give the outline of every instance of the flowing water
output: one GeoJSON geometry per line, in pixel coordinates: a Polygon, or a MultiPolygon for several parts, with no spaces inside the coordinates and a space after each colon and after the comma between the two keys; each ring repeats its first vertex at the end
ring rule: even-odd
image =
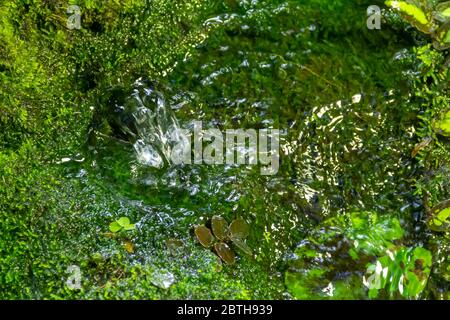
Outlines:
{"type": "MultiPolygon", "coordinates": [[[[261,289],[253,288],[255,297],[286,297],[282,277],[289,257],[299,242],[320,222],[329,217],[353,211],[372,211],[382,214],[397,215],[402,212],[414,219],[420,211],[420,201],[413,196],[412,179],[415,169],[409,154],[414,144],[414,116],[398,109],[399,102],[405,94],[403,87],[408,70],[398,53],[411,45],[406,37],[387,27],[378,32],[365,29],[367,1],[344,4],[340,2],[329,6],[319,1],[230,1],[213,9],[204,21],[205,38],[161,79],[146,79],[144,75],[128,86],[105,94],[110,96],[106,111],[97,115],[101,120],[92,128],[84,163],[74,165],[73,176],[81,181],[91,200],[98,204],[85,218],[104,222],[120,216],[129,216],[137,223],[138,235],[134,238],[135,252],[129,259],[131,265],[150,265],[165,276],[161,281],[168,286],[179,277],[195,274],[200,265],[215,263],[214,256],[207,250],[196,249],[180,260],[165,256],[164,242],[170,238],[180,239],[191,246],[197,247],[192,231],[194,225],[205,222],[215,215],[221,215],[228,221],[241,217],[250,224],[250,234],[247,241],[256,256],[253,260],[240,254],[235,269],[227,271],[248,284],[255,276],[274,283],[261,289]],[[280,168],[276,175],[261,175],[259,166],[238,165],[175,164],[169,159],[174,146],[191,144],[180,129],[193,127],[194,121],[202,121],[204,128],[233,129],[280,128],[280,168]],[[112,213],[108,198],[100,200],[92,189],[94,185],[108,195],[117,211],[112,213]]],[[[96,249],[107,255],[117,249],[103,243],[96,249]]]]}

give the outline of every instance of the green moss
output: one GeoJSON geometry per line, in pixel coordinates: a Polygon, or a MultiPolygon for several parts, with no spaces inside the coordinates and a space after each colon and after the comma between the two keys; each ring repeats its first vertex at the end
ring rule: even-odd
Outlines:
{"type": "MultiPolygon", "coordinates": [[[[447,297],[443,280],[448,280],[448,238],[414,234],[409,210],[393,215],[401,207],[422,198],[429,207],[449,197],[448,141],[437,135],[433,122],[450,107],[448,91],[449,71],[443,66],[449,54],[428,45],[412,48],[414,41],[427,39],[404,31],[404,25],[394,16],[386,16],[394,22],[379,33],[368,31],[362,18],[369,1],[296,1],[227,2],[158,0],[100,1],[68,1],[81,7],[81,29],[67,30],[67,1],[22,1],[0,3],[0,220],[0,298],[97,299],[136,299],[196,298],[262,299],[287,298],[285,284],[296,298],[367,298],[367,290],[361,285],[366,263],[387,248],[393,249],[401,238],[404,246],[412,247],[417,236],[432,250],[435,268],[430,277],[429,296],[439,298],[447,297]],[[221,120],[221,126],[263,126],[263,120],[272,119],[274,126],[290,128],[285,138],[295,141],[302,137],[302,146],[283,158],[278,179],[261,178],[257,172],[237,169],[223,176],[223,168],[194,168],[189,179],[194,183],[217,180],[225,186],[217,192],[205,182],[196,195],[164,185],[152,189],[141,181],[150,171],[133,165],[132,150],[110,137],[114,130],[104,120],[114,111],[107,102],[112,88],[126,95],[137,77],[148,78],[167,94],[193,92],[187,106],[176,112],[182,122],[201,115],[204,122],[221,120]],[[218,213],[230,221],[241,216],[252,224],[248,244],[256,252],[255,259],[241,255],[235,267],[222,266],[213,253],[199,246],[190,232],[193,225],[218,213]],[[136,229],[124,235],[135,247],[134,253],[128,253],[120,240],[105,236],[110,224],[123,216],[136,223],[136,229]],[[324,105],[341,99],[347,110],[341,125],[327,132],[329,121],[343,113],[334,105],[323,118],[316,115],[313,107],[324,105]],[[433,142],[416,156],[419,171],[404,158],[413,144],[412,132],[417,132],[417,140],[431,136],[433,142]],[[82,290],[72,290],[65,284],[69,265],[78,265],[82,273],[82,290]],[[163,245],[168,238],[179,238],[184,244],[179,256],[171,255],[163,245]],[[296,250],[297,257],[286,274],[285,256],[303,239],[305,243],[296,250]],[[222,74],[209,86],[201,81],[222,67],[231,68],[232,72],[222,74]],[[358,106],[346,102],[357,92],[369,93],[358,106]],[[160,287],[159,276],[170,273],[174,282],[166,289],[160,287]],[[394,54],[407,46],[407,58],[393,63],[394,54]],[[384,94],[396,87],[394,106],[387,103],[384,94]],[[338,216],[347,209],[377,211],[381,214],[365,212],[338,216]],[[364,142],[364,150],[352,152],[355,138],[364,142]],[[95,128],[104,134],[95,141],[87,141],[95,128]],[[229,22],[204,21],[215,16],[229,22]],[[395,167],[395,175],[387,175],[383,170],[395,167]],[[315,262],[326,256],[325,268],[315,262]],[[240,67],[245,58],[252,68],[240,67]],[[245,97],[247,103],[230,103],[245,97]],[[316,152],[305,156],[308,147],[316,152]],[[352,130],[362,125],[361,134],[352,130]],[[322,156],[320,165],[313,159],[322,156]],[[414,184],[417,196],[410,193],[414,184]],[[340,278],[339,271],[350,273],[340,278]],[[61,164],[62,157],[72,159],[61,164]],[[382,119],[370,115],[383,114],[382,119]]],[[[421,24],[423,17],[413,13],[421,24]]]]}
{"type": "Polygon", "coordinates": [[[385,255],[386,250],[395,250],[394,241],[398,242],[403,236],[404,232],[396,218],[389,216],[381,216],[368,212],[355,212],[326,220],[317,228],[311,232],[307,239],[303,240],[295,251],[295,257],[291,262],[285,277],[285,282],[288,289],[296,299],[364,299],[367,295],[367,290],[363,284],[363,279],[358,275],[365,271],[366,263],[376,257],[385,255]]]}

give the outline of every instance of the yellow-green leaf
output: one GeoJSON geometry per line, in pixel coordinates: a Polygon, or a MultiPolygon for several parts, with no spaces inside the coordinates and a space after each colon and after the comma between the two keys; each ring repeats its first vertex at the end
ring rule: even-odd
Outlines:
{"type": "Polygon", "coordinates": [[[438,120],[434,122],[434,128],[437,133],[442,135],[445,136],[450,136],[450,110],[449,110],[442,114],[438,120]]]}
{"type": "Polygon", "coordinates": [[[424,11],[420,8],[413,4],[406,1],[386,1],[386,5],[394,9],[399,10],[402,16],[407,20],[415,27],[419,30],[423,32],[428,34],[432,32],[435,28],[433,22],[429,19],[424,11]]]}
{"type": "Polygon", "coordinates": [[[233,220],[230,225],[229,227],[229,231],[232,238],[245,239],[249,234],[249,227],[245,220],[241,218],[236,218],[238,219],[233,220]]]}
{"type": "Polygon", "coordinates": [[[428,226],[431,230],[440,232],[444,231],[448,229],[450,225],[450,200],[446,200],[438,204],[432,208],[429,212],[429,217],[427,223],[428,226]]]}
{"type": "Polygon", "coordinates": [[[449,1],[442,3],[437,6],[434,14],[434,18],[437,20],[442,22],[446,22],[450,20],[450,1],[449,1]]]}
{"type": "Polygon", "coordinates": [[[126,217],[122,217],[118,219],[117,222],[120,226],[125,227],[129,225],[130,225],[130,220],[126,217]]]}
{"type": "Polygon", "coordinates": [[[202,225],[197,225],[199,226],[196,226],[194,231],[197,238],[201,244],[205,247],[210,247],[212,244],[214,240],[214,238],[210,230],[206,226],[202,225]]]}
{"type": "Polygon", "coordinates": [[[110,231],[114,233],[115,233],[122,229],[122,226],[120,225],[115,221],[111,223],[110,222],[109,229],[110,231]]]}
{"type": "Polygon", "coordinates": [[[228,234],[228,224],[224,218],[219,216],[213,216],[211,221],[211,225],[213,233],[219,240],[224,240],[227,238],[228,234]]]}
{"type": "Polygon", "coordinates": [[[231,248],[226,244],[221,242],[220,243],[216,243],[214,246],[214,248],[218,256],[225,262],[230,265],[234,264],[235,262],[235,255],[231,248]]]}
{"type": "Polygon", "coordinates": [[[125,249],[128,253],[134,253],[134,246],[132,242],[128,240],[125,240],[123,244],[123,245],[125,249]]]}

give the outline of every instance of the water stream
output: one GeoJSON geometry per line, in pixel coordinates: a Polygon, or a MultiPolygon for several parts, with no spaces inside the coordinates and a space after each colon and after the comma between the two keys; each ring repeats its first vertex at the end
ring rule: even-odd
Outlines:
{"type": "MultiPolygon", "coordinates": [[[[214,215],[221,215],[229,221],[238,217],[244,218],[252,227],[248,241],[257,258],[251,261],[243,258],[237,272],[239,278],[250,279],[254,265],[279,283],[273,291],[275,296],[283,296],[282,282],[287,258],[312,227],[329,217],[356,210],[395,215],[406,211],[413,220],[420,210],[420,202],[413,194],[411,179],[416,170],[409,153],[415,143],[413,115],[400,112],[397,103],[402,97],[402,73],[407,71],[396,54],[409,45],[390,30],[375,34],[352,31],[355,19],[361,20],[353,4],[341,7],[338,15],[322,7],[318,17],[314,2],[307,4],[293,1],[264,3],[241,1],[241,5],[231,5],[234,10],[209,16],[204,23],[208,31],[204,41],[200,43],[162,79],[137,79],[135,83],[116,92],[105,114],[100,115],[102,125],[95,127],[84,166],[86,183],[100,184],[120,200],[119,212],[132,214],[139,231],[133,263],[154,264],[170,269],[174,263],[161,258],[161,249],[166,238],[178,238],[190,243],[196,242],[191,232],[193,225],[205,222],[214,215]],[[280,169],[276,175],[261,176],[258,166],[235,165],[174,164],[169,160],[174,146],[192,143],[182,133],[182,128],[192,128],[194,121],[202,121],[205,128],[279,129],[283,131],[280,141],[280,169]]],[[[187,263],[183,272],[192,272],[198,266],[187,263]]],[[[357,5],[364,13],[364,2],[357,5]]],[[[99,215],[109,218],[111,213],[99,215]]]]}

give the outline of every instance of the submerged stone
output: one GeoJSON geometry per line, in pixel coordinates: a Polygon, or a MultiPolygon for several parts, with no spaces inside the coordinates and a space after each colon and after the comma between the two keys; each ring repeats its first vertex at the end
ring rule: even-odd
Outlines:
{"type": "Polygon", "coordinates": [[[165,243],[168,250],[172,255],[179,253],[184,244],[183,241],[180,240],[175,238],[170,238],[172,239],[167,239],[165,243]]]}
{"type": "Polygon", "coordinates": [[[167,289],[175,282],[175,278],[173,274],[169,272],[165,271],[155,271],[153,274],[152,281],[151,279],[152,284],[158,287],[163,289],[167,289]]]}

